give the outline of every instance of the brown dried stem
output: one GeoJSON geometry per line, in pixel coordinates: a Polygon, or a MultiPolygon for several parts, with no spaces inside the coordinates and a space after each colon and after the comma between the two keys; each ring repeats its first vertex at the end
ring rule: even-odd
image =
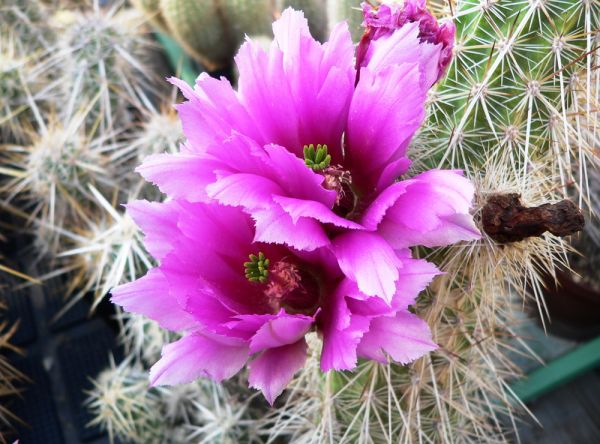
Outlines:
{"type": "Polygon", "coordinates": [[[578,232],[584,227],[584,218],[580,209],[572,202],[566,199],[554,204],[545,204],[535,207],[526,207],[521,204],[519,194],[511,193],[491,195],[482,209],[482,217],[483,229],[491,238],[500,243],[517,242],[529,237],[539,237],[547,231],[557,236],[562,237],[578,232]]]}

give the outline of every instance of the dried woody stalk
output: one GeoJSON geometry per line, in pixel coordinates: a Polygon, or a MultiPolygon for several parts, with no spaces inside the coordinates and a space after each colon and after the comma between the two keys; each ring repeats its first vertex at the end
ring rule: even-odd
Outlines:
{"type": "Polygon", "coordinates": [[[581,210],[572,202],[566,199],[554,204],[545,204],[535,207],[526,207],[521,204],[519,193],[491,195],[482,209],[482,221],[484,230],[491,238],[500,243],[517,242],[529,237],[538,237],[547,231],[559,237],[564,237],[575,233],[583,229],[585,222],[581,210]]]}

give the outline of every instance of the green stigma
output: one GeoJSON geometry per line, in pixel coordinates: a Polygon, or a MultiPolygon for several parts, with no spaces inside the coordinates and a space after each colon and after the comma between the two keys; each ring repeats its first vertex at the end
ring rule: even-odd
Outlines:
{"type": "Polygon", "coordinates": [[[249,257],[250,261],[244,263],[245,271],[245,276],[249,281],[254,282],[266,283],[269,273],[268,269],[270,261],[265,256],[262,252],[259,252],[258,255],[250,254],[249,257]]]}
{"type": "Polygon", "coordinates": [[[328,150],[327,145],[318,144],[316,151],[313,144],[305,145],[303,149],[304,155],[305,164],[314,171],[318,171],[326,169],[330,165],[331,159],[331,155],[328,154],[328,150]]]}

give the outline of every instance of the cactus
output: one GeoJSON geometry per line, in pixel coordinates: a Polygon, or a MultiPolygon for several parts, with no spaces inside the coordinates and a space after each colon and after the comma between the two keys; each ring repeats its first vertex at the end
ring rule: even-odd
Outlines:
{"type": "Polygon", "coordinates": [[[114,186],[114,176],[109,163],[104,139],[91,139],[82,129],[87,112],[78,112],[65,126],[57,116],[50,116],[48,121],[39,120],[40,132],[29,134],[31,142],[27,144],[9,146],[6,151],[6,166],[1,173],[11,177],[0,189],[7,201],[19,207],[20,214],[36,228],[36,241],[41,252],[56,254],[59,248],[59,239],[65,228],[79,225],[88,218],[90,193],[87,187],[90,183],[102,188],[114,186]]]}
{"type": "MultiPolygon", "coordinates": [[[[74,256],[68,256],[72,269],[81,270],[85,264],[98,266],[99,249],[111,250],[111,244],[136,238],[121,220],[109,222],[111,217],[97,200],[93,188],[115,200],[111,205],[119,205],[126,197],[120,192],[120,186],[127,185],[127,190],[139,189],[139,185],[123,180],[124,172],[133,169],[128,160],[136,157],[139,144],[123,160],[124,146],[130,144],[130,135],[136,132],[132,120],[139,117],[138,108],[145,108],[138,99],[142,94],[155,94],[146,58],[148,43],[127,10],[118,9],[100,10],[97,5],[90,11],[59,10],[49,21],[51,29],[58,34],[57,41],[39,61],[32,64],[37,54],[33,52],[26,57],[19,56],[21,48],[13,42],[25,40],[21,28],[13,27],[10,35],[2,33],[0,52],[2,59],[2,119],[0,123],[3,139],[2,155],[4,162],[0,191],[4,203],[10,205],[13,212],[25,219],[34,230],[36,246],[41,255],[48,253],[53,256],[77,246],[85,249],[78,261],[74,264],[74,256]],[[75,245],[89,234],[88,245],[75,245]],[[77,232],[88,227],[90,232],[77,232]]],[[[89,288],[106,293],[105,284],[111,286],[120,281],[125,271],[108,267],[96,282],[89,288]]],[[[89,269],[73,281],[80,285],[84,276],[90,279],[99,271],[89,269]]],[[[137,261],[130,264],[144,271],[137,261]]]]}
{"type": "Polygon", "coordinates": [[[160,398],[156,389],[148,389],[147,375],[143,369],[127,360],[116,366],[111,358],[110,367],[102,372],[94,381],[94,388],[88,392],[86,404],[95,417],[89,425],[98,425],[109,433],[110,442],[114,441],[115,437],[128,442],[139,443],[157,443],[164,442],[166,430],[162,428],[163,419],[160,408],[160,398]]]}
{"type": "Polygon", "coordinates": [[[70,302],[64,310],[88,293],[93,291],[94,297],[93,310],[97,306],[113,287],[125,282],[133,280],[145,273],[152,266],[152,260],[143,247],[141,233],[131,218],[114,208],[116,203],[107,201],[93,185],[88,184],[88,189],[98,208],[91,210],[89,220],[78,223],[77,230],[71,230],[66,226],[60,231],[62,251],[55,256],[62,260],[64,269],[70,272],[70,285],[73,295],[70,302]]]}
{"type": "Polygon", "coordinates": [[[161,0],[160,5],[162,14],[172,34],[186,50],[210,70],[218,68],[229,64],[233,55],[241,44],[245,34],[260,34],[268,32],[272,18],[268,0],[221,0],[213,2],[199,2],[183,0],[161,0]]]}
{"type": "Polygon", "coordinates": [[[146,18],[157,28],[163,32],[167,32],[168,26],[162,12],[160,8],[160,0],[133,0],[131,2],[136,9],[143,13],[146,18]]]}
{"type": "MultiPolygon", "coordinates": [[[[465,1],[454,6],[454,18],[457,28],[455,59],[446,79],[431,95],[429,123],[418,140],[430,153],[430,164],[464,168],[473,179],[498,176],[502,178],[488,183],[488,190],[477,190],[482,201],[488,193],[505,191],[501,183],[511,182],[513,190],[521,193],[526,200],[534,193],[538,204],[570,196],[581,204],[588,193],[588,176],[582,172],[594,162],[594,137],[586,137],[585,127],[592,128],[598,116],[592,105],[598,101],[590,87],[597,75],[592,68],[595,59],[594,42],[598,36],[594,35],[599,17],[597,5],[586,3],[557,1],[513,3],[496,2],[480,3],[465,1]]],[[[536,250],[550,272],[563,263],[568,245],[550,234],[505,247],[518,257],[536,250]]],[[[540,266],[531,255],[528,260],[523,256],[522,274],[531,288],[539,306],[544,307],[540,292],[541,279],[540,266]]],[[[450,14],[447,5],[439,5],[440,13],[450,14]]],[[[508,269],[506,275],[510,277],[517,271],[508,269]]],[[[480,261],[480,268],[487,267],[484,261],[480,261]]]]}
{"type": "Polygon", "coordinates": [[[162,347],[173,339],[169,333],[163,329],[155,322],[143,316],[124,312],[118,312],[118,318],[120,323],[121,341],[128,355],[134,356],[135,360],[146,365],[150,365],[156,362],[160,357],[162,347]]]}
{"type": "MultiPolygon", "coordinates": [[[[295,442],[307,441],[330,442],[507,442],[520,405],[508,388],[508,382],[520,374],[505,352],[516,347],[521,354],[529,355],[528,345],[517,338],[515,315],[523,299],[532,297],[543,314],[542,280],[545,272],[567,265],[568,242],[549,234],[502,247],[486,237],[479,242],[448,249],[420,252],[437,262],[447,275],[438,279],[427,293],[422,295],[415,308],[430,324],[441,349],[407,367],[362,363],[356,371],[319,378],[317,369],[304,368],[292,385],[286,405],[271,417],[267,427],[276,436],[295,442]]],[[[595,85],[594,54],[598,13],[596,4],[568,2],[567,13],[561,1],[519,3],[462,1],[452,5],[452,12],[446,3],[434,5],[441,16],[453,16],[457,29],[455,59],[446,79],[430,93],[428,121],[412,144],[413,171],[439,166],[464,169],[477,185],[476,218],[491,193],[518,192],[527,205],[538,205],[570,195],[581,201],[593,200],[591,168],[594,161],[597,92],[582,85],[595,85]]],[[[331,3],[348,11],[359,6],[359,0],[331,3]]]]}
{"type": "Polygon", "coordinates": [[[184,139],[181,123],[174,108],[165,106],[160,111],[150,108],[144,110],[145,114],[143,122],[139,131],[133,134],[132,143],[123,147],[126,152],[132,153],[135,157],[132,159],[135,166],[141,164],[142,160],[149,155],[167,152],[174,153],[178,151],[179,145],[184,139]]]}
{"type": "Polygon", "coordinates": [[[291,7],[297,10],[302,10],[308,22],[310,31],[314,38],[320,41],[325,41],[327,36],[328,20],[326,2],[322,0],[284,0],[281,10],[291,7]]]}
{"type": "Polygon", "coordinates": [[[3,143],[22,143],[27,141],[27,129],[30,125],[29,123],[34,117],[31,111],[32,103],[39,108],[43,107],[46,102],[52,98],[54,94],[48,87],[50,80],[49,71],[45,65],[45,58],[35,51],[31,52],[23,48],[22,35],[6,33],[0,37],[0,133],[3,143]]]}
{"type": "Polygon", "coordinates": [[[14,45],[10,41],[0,41],[0,134],[3,140],[13,142],[22,141],[24,137],[24,132],[22,126],[21,114],[28,109],[28,97],[23,84],[29,76],[26,65],[27,60],[16,55],[14,45]]]}
{"type": "MultiPolygon", "coordinates": [[[[477,184],[476,216],[490,194],[502,192],[517,192],[528,205],[535,205],[559,199],[568,194],[585,195],[589,181],[581,175],[575,182],[573,172],[592,159],[593,143],[582,138],[582,125],[590,116],[592,93],[580,98],[577,112],[570,112],[577,81],[591,83],[593,60],[593,34],[598,18],[597,6],[585,3],[568,3],[567,14],[562,2],[485,2],[463,1],[452,5],[452,12],[446,3],[437,6],[440,16],[453,16],[457,29],[455,58],[444,81],[430,93],[428,122],[413,143],[413,158],[418,159],[415,169],[437,166],[463,169],[477,184]]],[[[438,261],[447,275],[436,282],[434,297],[422,297],[417,308],[428,321],[443,351],[433,353],[429,362],[421,360],[405,370],[390,368],[389,373],[397,372],[399,379],[380,393],[382,376],[374,370],[369,374],[378,376],[371,392],[368,384],[361,382],[371,402],[361,413],[358,405],[340,410],[347,415],[340,428],[363,422],[349,441],[365,439],[365,430],[386,437],[386,421],[392,421],[391,430],[399,430],[400,442],[448,442],[452,439],[465,442],[506,442],[507,432],[515,423],[516,404],[506,382],[520,373],[506,356],[506,351],[516,339],[513,294],[522,299],[530,297],[529,287],[541,313],[544,309],[541,291],[543,271],[553,273],[556,267],[565,266],[569,246],[565,240],[547,235],[500,247],[487,237],[478,243],[448,250],[424,252],[438,261]],[[386,396],[400,401],[397,409],[385,407],[386,396]],[[503,427],[501,417],[508,418],[508,424],[503,427]],[[364,412],[369,408],[379,414],[364,412]]],[[[528,345],[521,343],[520,348],[525,354],[528,345]]],[[[348,390],[357,389],[354,384],[348,384],[348,390]]]]}
{"type": "Polygon", "coordinates": [[[18,37],[16,42],[23,54],[30,54],[36,52],[42,52],[50,48],[53,43],[55,35],[48,25],[48,10],[39,0],[29,0],[25,2],[18,0],[4,0],[0,8],[0,27],[3,31],[3,36],[11,34],[18,37]]]}
{"type": "MultiPolygon", "coordinates": [[[[82,187],[86,189],[87,217],[79,222],[76,230],[66,226],[59,231],[60,251],[55,253],[62,268],[69,271],[73,296],[71,304],[89,292],[95,293],[93,309],[108,293],[111,288],[140,276],[151,267],[152,259],[147,253],[142,243],[142,233],[120,206],[121,203],[143,198],[160,199],[161,195],[155,187],[145,182],[134,172],[134,168],[148,155],[169,151],[174,152],[182,136],[181,125],[174,110],[157,111],[146,96],[139,102],[132,100],[143,119],[136,128],[129,131],[122,141],[104,145],[106,156],[101,159],[114,174],[115,182],[96,189],[96,182],[89,181],[82,187]]],[[[131,330],[134,324],[124,323],[125,336],[132,335],[131,342],[140,341],[139,346],[145,341],[131,330]]],[[[139,357],[141,351],[137,345],[132,348],[139,357]]],[[[154,345],[160,349],[165,338],[161,337],[160,343],[154,345]]],[[[146,355],[150,350],[143,350],[146,355]]]]}
{"type": "Polygon", "coordinates": [[[597,6],[578,2],[569,3],[568,13],[564,13],[562,3],[553,1],[516,4],[490,3],[485,5],[469,2],[459,3],[456,9],[457,39],[455,62],[449,71],[447,79],[436,92],[432,108],[432,121],[446,127],[445,139],[449,141],[440,158],[450,165],[458,164],[464,156],[478,166],[486,159],[486,154],[502,147],[511,150],[516,174],[525,177],[531,164],[551,151],[555,151],[554,169],[559,173],[563,187],[572,179],[571,168],[572,164],[590,155],[591,147],[584,142],[578,147],[569,140],[576,132],[567,115],[571,100],[570,85],[575,82],[579,72],[588,77],[593,56],[593,21],[597,20],[597,6]],[[501,25],[497,25],[499,16],[501,25]]]}
{"type": "MultiPolygon", "coordinates": [[[[419,250],[419,254],[435,261],[445,273],[418,301],[414,309],[428,322],[441,349],[408,366],[361,362],[356,372],[322,374],[319,369],[319,338],[311,338],[311,356],[288,389],[282,404],[276,409],[257,412],[235,410],[245,406],[219,394],[229,421],[218,421],[204,402],[178,431],[180,442],[212,436],[247,442],[259,435],[263,441],[351,443],[356,442],[508,442],[520,405],[508,388],[509,381],[521,373],[506,355],[509,349],[528,355],[530,350],[515,330],[515,314],[532,288],[534,302],[544,311],[541,290],[542,273],[565,265],[570,247],[565,240],[548,234],[502,247],[486,236],[481,241],[445,249],[419,250]],[[226,428],[235,420],[238,428],[226,428]]],[[[593,149],[596,138],[593,110],[597,110],[597,90],[588,86],[596,83],[594,46],[597,38],[590,32],[598,26],[597,4],[568,3],[567,14],[561,1],[509,3],[473,1],[453,3],[453,10],[441,3],[432,5],[442,17],[453,17],[457,27],[456,55],[447,77],[429,95],[428,120],[412,145],[413,171],[437,166],[463,168],[477,186],[476,219],[489,195],[500,192],[520,192],[524,204],[537,205],[569,195],[587,203],[593,201],[593,149]]],[[[351,30],[356,30],[362,19],[358,0],[328,3],[330,20],[344,10],[351,16],[351,30]]],[[[140,343],[160,341],[149,326],[131,327],[143,332],[140,343]]],[[[231,380],[235,390],[245,394],[245,387],[231,380]]]]}
{"type": "Polygon", "coordinates": [[[597,272],[600,266],[600,223],[597,213],[600,208],[600,176],[597,169],[590,171],[588,178],[590,189],[590,203],[595,211],[590,216],[586,222],[586,226],[581,234],[573,240],[572,244],[578,254],[574,254],[570,256],[570,263],[574,271],[580,276],[575,279],[581,279],[582,281],[598,291],[600,288],[600,278],[597,272]]]}
{"type": "MultiPolygon", "coordinates": [[[[585,227],[581,234],[573,239],[572,244],[578,254],[569,255],[573,270],[581,276],[575,277],[596,290],[600,289],[600,278],[597,272],[600,266],[600,152],[597,147],[590,157],[579,163],[573,171],[574,178],[579,190],[584,189],[584,192],[574,193],[579,195],[580,206],[585,206],[588,210],[588,216],[585,227]],[[587,183],[586,189],[581,185],[587,183]]],[[[597,111],[589,113],[586,111],[598,109],[598,88],[596,83],[600,76],[595,69],[590,78],[590,87],[587,86],[585,72],[578,73],[577,81],[572,84],[573,99],[568,114],[571,127],[578,128],[578,132],[572,134],[571,143],[578,144],[580,140],[584,140],[586,145],[591,147],[596,145],[598,127],[599,121],[597,111]]],[[[591,63],[597,64],[598,56],[596,55],[591,63]]]]}
{"type": "MultiPolygon", "coordinates": [[[[10,404],[6,403],[7,398],[18,396],[21,390],[20,383],[27,380],[26,376],[13,367],[4,354],[7,352],[14,352],[21,353],[21,351],[10,343],[12,337],[15,333],[19,325],[14,323],[11,327],[7,322],[0,322],[0,400],[3,400],[0,404],[0,443],[4,444],[9,442],[8,439],[11,434],[11,427],[16,423],[21,422],[10,410],[10,404]]],[[[5,310],[6,308],[0,300],[0,310],[5,310]]],[[[11,281],[7,281],[10,285],[11,281]]]]}
{"type": "Polygon", "coordinates": [[[311,31],[316,38],[323,40],[326,34],[327,20],[325,2],[318,0],[220,0],[212,2],[200,2],[185,0],[135,0],[134,5],[161,31],[170,33],[186,50],[191,55],[209,70],[216,70],[230,65],[233,57],[246,35],[258,36],[269,35],[273,18],[280,14],[283,9],[290,6],[305,11],[311,31]]]}
{"type": "Polygon", "coordinates": [[[58,36],[57,48],[53,53],[49,63],[60,70],[60,79],[70,79],[60,83],[66,114],[91,102],[95,103],[87,118],[88,127],[94,127],[99,121],[102,130],[120,128],[131,123],[132,117],[128,112],[127,95],[134,96],[136,90],[146,87],[152,88],[155,79],[146,64],[148,43],[141,34],[141,29],[125,11],[114,7],[107,11],[95,8],[91,11],[71,11],[55,15],[54,25],[58,36]]]}
{"type": "MultiPolygon", "coordinates": [[[[240,379],[235,379],[224,384],[220,384],[207,380],[201,380],[189,386],[188,391],[192,390],[191,396],[186,396],[187,401],[191,401],[190,421],[183,427],[184,437],[178,442],[217,442],[231,444],[240,443],[257,444],[265,442],[259,435],[258,425],[261,417],[265,414],[266,406],[260,402],[256,402],[256,394],[244,387],[244,382],[240,379]]],[[[177,392],[172,392],[165,399],[166,404],[177,405],[177,392]]]]}
{"type": "Polygon", "coordinates": [[[363,14],[361,6],[362,0],[327,0],[327,6],[330,28],[337,23],[345,20],[348,24],[351,35],[354,42],[358,42],[364,30],[362,27],[363,18],[363,14]]]}
{"type": "Polygon", "coordinates": [[[148,388],[147,373],[139,363],[129,358],[118,365],[111,362],[110,367],[102,372],[93,382],[95,387],[88,392],[87,406],[94,418],[89,425],[98,425],[103,429],[108,431],[111,442],[116,438],[135,443],[173,443],[194,442],[247,443],[251,444],[264,442],[259,435],[258,425],[264,412],[255,406],[254,396],[238,382],[230,381],[222,385],[208,380],[200,380],[190,384],[173,387],[148,388]]]}

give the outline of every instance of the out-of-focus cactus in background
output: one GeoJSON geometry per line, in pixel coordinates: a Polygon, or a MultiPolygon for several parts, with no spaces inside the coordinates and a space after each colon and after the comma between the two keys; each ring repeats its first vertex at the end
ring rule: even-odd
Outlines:
{"type": "MultiPolygon", "coordinates": [[[[572,242],[579,254],[572,254],[571,259],[575,272],[579,274],[579,279],[596,290],[600,290],[600,276],[597,272],[600,268],[600,166],[600,149],[598,143],[598,130],[600,123],[598,112],[600,108],[599,86],[600,77],[597,68],[600,58],[596,52],[590,60],[586,60],[586,65],[594,71],[590,73],[587,68],[574,72],[569,90],[571,98],[566,116],[569,122],[568,128],[575,128],[568,135],[568,139],[563,136],[561,146],[565,146],[567,140],[577,148],[581,143],[586,150],[590,150],[587,161],[578,163],[577,168],[571,168],[574,183],[588,185],[578,194],[579,200],[591,210],[585,227],[581,235],[572,242]]],[[[596,21],[596,34],[592,40],[594,47],[600,42],[600,35],[597,29],[598,25],[596,21]]]]}
{"type": "Polygon", "coordinates": [[[139,27],[141,22],[126,11],[114,7],[107,11],[95,8],[91,11],[75,11],[59,13],[54,18],[57,35],[57,47],[48,61],[49,66],[54,66],[59,77],[66,113],[84,108],[93,102],[93,107],[87,114],[88,124],[92,126],[99,120],[101,130],[123,127],[131,117],[128,113],[129,97],[134,96],[142,87],[149,91],[156,83],[156,77],[147,66],[149,40],[142,35],[139,27]]]}
{"type": "Polygon", "coordinates": [[[26,225],[34,235],[36,255],[53,261],[52,275],[62,272],[70,276],[70,291],[81,296],[90,290],[103,297],[111,286],[145,271],[148,261],[142,248],[136,243],[137,229],[127,225],[121,204],[147,187],[133,171],[141,156],[138,152],[171,150],[181,136],[176,123],[170,126],[163,125],[174,120],[172,111],[166,111],[160,100],[170,100],[169,89],[151,67],[153,43],[142,26],[143,20],[135,11],[118,5],[102,8],[96,3],[86,7],[66,3],[44,7],[33,0],[24,11],[10,4],[3,8],[3,28],[10,31],[6,41],[2,40],[2,88],[11,94],[2,94],[1,147],[3,180],[0,184],[3,205],[26,225]],[[20,22],[21,18],[37,31],[44,30],[44,46],[35,41],[35,50],[25,43],[39,35],[20,22]],[[30,10],[44,13],[43,26],[22,15],[30,10]],[[175,130],[162,139],[148,133],[175,130]],[[150,131],[146,118],[162,122],[150,131]],[[155,146],[144,143],[144,137],[155,146]]]}
{"type": "Polygon", "coordinates": [[[327,7],[329,28],[342,21],[346,21],[347,22],[353,39],[356,44],[359,40],[364,30],[362,26],[363,20],[363,12],[361,6],[362,1],[356,0],[341,0],[337,1],[333,0],[327,0],[327,7]]]}
{"type": "MultiPolygon", "coordinates": [[[[7,443],[4,437],[11,429],[15,424],[20,422],[20,419],[11,412],[10,407],[6,402],[7,398],[17,395],[19,391],[18,383],[28,379],[22,373],[13,367],[9,360],[5,357],[5,353],[10,352],[15,352],[20,353],[19,349],[13,346],[10,342],[18,327],[17,323],[13,325],[9,325],[4,321],[0,323],[0,443],[7,443]]],[[[0,311],[6,310],[6,306],[0,305],[0,311]]]]}
{"type": "MultiPolygon", "coordinates": [[[[87,114],[83,111],[61,123],[59,117],[51,115],[47,121],[39,120],[39,130],[28,135],[30,142],[22,145],[10,145],[6,147],[7,167],[14,178],[6,182],[6,202],[16,202],[20,211],[35,228],[38,248],[42,254],[57,254],[60,249],[60,239],[65,229],[79,225],[85,220],[89,211],[89,191],[87,187],[91,184],[105,189],[114,185],[115,172],[105,154],[109,140],[102,137],[92,138],[85,132],[84,121],[87,114]]],[[[36,109],[38,116],[40,111],[36,109]]]]}
{"type": "Polygon", "coordinates": [[[271,2],[264,0],[245,1],[241,0],[221,0],[214,2],[196,2],[192,0],[160,0],[160,9],[170,31],[180,44],[198,60],[209,69],[214,69],[227,65],[243,41],[244,34],[253,35],[268,32],[272,18],[269,8],[271,2]]]}
{"type": "Polygon", "coordinates": [[[139,11],[143,13],[146,19],[154,26],[163,32],[167,32],[167,24],[161,10],[160,4],[160,0],[132,0],[131,2],[134,7],[139,11]]]}
{"type": "Polygon", "coordinates": [[[221,0],[207,2],[200,2],[192,0],[135,0],[134,5],[146,15],[147,19],[159,29],[170,34],[197,60],[210,71],[230,65],[233,57],[246,36],[259,36],[270,35],[272,21],[280,14],[283,9],[290,6],[305,11],[311,31],[316,38],[324,39],[327,29],[326,2],[318,0],[221,0]]]}
{"type": "Polygon", "coordinates": [[[87,403],[95,418],[91,425],[97,424],[106,429],[112,442],[115,437],[135,443],[154,443],[165,442],[168,436],[163,415],[160,408],[160,399],[156,389],[148,388],[147,375],[142,366],[132,364],[128,359],[117,366],[112,362],[110,367],[102,372],[94,382],[94,388],[90,391],[87,403]]]}
{"type": "Polygon", "coordinates": [[[26,83],[29,76],[29,71],[25,67],[27,62],[25,58],[19,57],[15,48],[15,44],[12,39],[4,38],[0,40],[0,123],[1,136],[5,140],[22,140],[23,136],[22,119],[18,115],[27,110],[29,98],[28,99],[27,92],[23,86],[26,83]]]}
{"type": "Polygon", "coordinates": [[[24,2],[20,0],[4,0],[0,6],[0,27],[3,31],[3,36],[9,35],[16,39],[16,43],[19,47],[22,53],[33,53],[37,52],[39,57],[41,51],[49,49],[53,45],[56,35],[51,29],[48,24],[49,16],[49,8],[42,2],[35,0],[24,2]]]}

